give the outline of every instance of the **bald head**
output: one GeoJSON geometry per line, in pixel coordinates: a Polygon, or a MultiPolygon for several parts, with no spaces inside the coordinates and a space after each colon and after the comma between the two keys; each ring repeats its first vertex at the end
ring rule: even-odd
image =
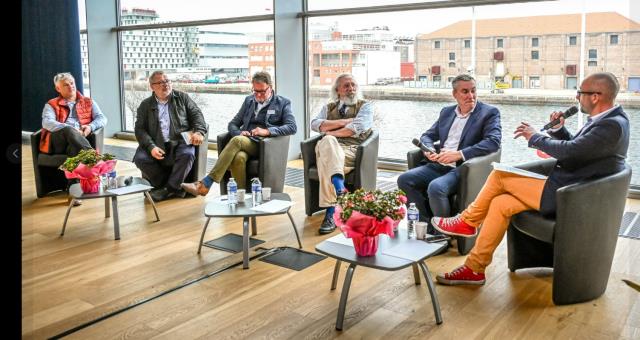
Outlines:
{"type": "Polygon", "coordinates": [[[599,73],[595,73],[588,76],[584,81],[585,83],[589,82],[593,91],[601,92],[603,100],[610,103],[614,102],[619,90],[619,84],[616,78],[612,73],[608,72],[603,72],[599,73]]]}

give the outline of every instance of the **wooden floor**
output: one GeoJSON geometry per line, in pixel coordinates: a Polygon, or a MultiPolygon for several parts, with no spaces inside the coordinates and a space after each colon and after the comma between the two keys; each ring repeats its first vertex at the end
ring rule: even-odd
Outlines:
{"type": "MultiPolygon", "coordinates": [[[[77,339],[150,338],[173,339],[244,339],[299,339],[310,338],[379,339],[427,338],[442,339],[535,339],[562,338],[585,339],[640,339],[640,294],[620,281],[627,278],[640,283],[640,241],[619,238],[607,292],[600,298],[587,303],[557,307],[551,301],[552,272],[548,269],[526,270],[511,273],[507,270],[505,241],[501,244],[487,273],[487,283],[482,287],[437,287],[444,323],[436,326],[426,285],[414,286],[412,271],[386,272],[357,267],[351,287],[343,332],[335,331],[336,313],[346,266],[342,268],[338,289],[329,291],[334,260],[326,259],[300,272],[253,260],[248,271],[238,266],[145,303],[70,334],[67,338],[77,339]]],[[[125,196],[120,201],[121,241],[113,240],[112,218],[104,218],[104,201],[90,200],[72,210],[64,238],[59,235],[68,202],[63,193],[36,200],[29,148],[23,147],[22,212],[22,330],[24,338],[42,339],[51,337],[241,261],[241,254],[233,254],[204,247],[201,255],[195,254],[204,222],[203,209],[206,200],[218,194],[217,189],[205,198],[168,200],[158,204],[161,222],[154,222],[153,211],[140,195],[125,196]]],[[[296,244],[288,218],[283,215],[258,219],[258,238],[265,240],[263,249],[296,244]]],[[[303,189],[285,187],[295,202],[292,213],[301,230],[304,249],[311,251],[325,237],[315,234],[323,215],[308,217],[304,214],[303,189]]],[[[428,260],[427,264],[433,276],[461,264],[464,259],[451,248],[448,253],[428,260]]],[[[232,219],[224,221],[213,220],[204,239],[211,239],[230,232],[241,233],[241,220],[232,219]]],[[[119,161],[117,167],[118,175],[140,175],[132,163],[119,161]]],[[[640,211],[639,201],[628,201],[629,210],[640,211]]]]}

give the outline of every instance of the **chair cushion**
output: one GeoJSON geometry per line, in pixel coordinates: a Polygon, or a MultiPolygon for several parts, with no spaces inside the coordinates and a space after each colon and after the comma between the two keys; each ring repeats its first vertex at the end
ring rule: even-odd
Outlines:
{"type": "Polygon", "coordinates": [[[553,219],[544,218],[538,211],[526,211],[517,214],[511,218],[511,222],[513,226],[523,233],[536,239],[549,243],[553,243],[554,232],[556,221],[553,219]]]}
{"type": "Polygon", "coordinates": [[[247,179],[250,179],[259,175],[259,160],[256,159],[252,159],[247,162],[246,167],[247,175],[247,179]]]}
{"type": "Polygon", "coordinates": [[[39,154],[38,155],[38,165],[41,166],[54,167],[58,167],[64,163],[68,157],[68,155],[64,154],[45,154],[41,153],[39,154]]]}

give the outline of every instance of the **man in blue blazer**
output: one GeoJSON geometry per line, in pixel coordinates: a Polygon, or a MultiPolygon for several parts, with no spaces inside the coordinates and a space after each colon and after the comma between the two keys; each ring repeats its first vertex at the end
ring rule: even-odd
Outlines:
{"type": "Polygon", "coordinates": [[[576,96],[583,112],[589,115],[588,122],[573,136],[564,126],[564,119],[561,112],[552,112],[551,122],[558,118],[560,122],[549,131],[549,136],[538,132],[525,121],[515,130],[515,137],[522,137],[529,141],[527,146],[541,150],[557,160],[556,164],[546,179],[533,178],[496,170],[491,173],[477,197],[461,214],[450,218],[433,217],[432,222],[437,229],[445,234],[469,237],[478,234],[477,229],[482,225],[475,244],[464,264],[451,272],[437,276],[437,281],[442,284],[453,285],[467,284],[480,285],[485,283],[485,268],[491,263],[493,254],[504,236],[512,216],[524,210],[535,210],[548,217],[556,212],[556,189],[575,183],[592,180],[623,171],[630,138],[629,118],[620,106],[614,103],[620,86],[614,74],[606,72],[592,74],[584,79],[576,96]]]}
{"type": "MultiPolygon", "coordinates": [[[[420,140],[424,145],[433,148],[435,142],[440,141],[440,153],[423,153],[426,159],[423,165],[410,170],[399,176],[397,181],[399,188],[407,194],[408,201],[415,204],[420,213],[420,220],[429,221],[432,216],[450,216],[450,209],[449,196],[455,193],[460,176],[458,168],[463,162],[472,158],[495,152],[500,148],[501,140],[501,132],[500,113],[497,108],[477,101],[475,79],[469,75],[459,75],[452,80],[453,96],[457,100],[457,105],[449,106],[442,109],[436,122],[421,136],[420,140]]],[[[427,228],[430,234],[436,233],[431,225],[427,228]]]]}
{"type": "Polygon", "coordinates": [[[246,163],[250,156],[258,156],[259,148],[258,141],[262,138],[272,136],[294,135],[297,130],[295,119],[292,113],[290,99],[274,94],[272,87],[272,82],[270,74],[266,72],[256,72],[252,78],[252,88],[254,94],[246,97],[240,109],[233,119],[228,123],[228,130],[232,137],[221,153],[213,169],[202,180],[192,183],[182,183],[182,188],[187,192],[193,195],[206,195],[214,182],[219,183],[228,169],[240,188],[246,190],[246,163]]]}

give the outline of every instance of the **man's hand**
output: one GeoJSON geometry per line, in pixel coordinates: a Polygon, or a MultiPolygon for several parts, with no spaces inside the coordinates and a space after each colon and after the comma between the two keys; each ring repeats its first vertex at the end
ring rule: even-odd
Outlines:
{"type": "Polygon", "coordinates": [[[164,159],[165,151],[158,147],[154,147],[151,152],[152,157],[153,157],[156,159],[160,160],[164,159]]]}
{"type": "Polygon", "coordinates": [[[527,123],[525,122],[521,122],[521,125],[518,126],[514,132],[514,139],[515,139],[522,136],[524,138],[528,141],[531,137],[532,135],[536,133],[536,130],[527,123]]]}
{"type": "Polygon", "coordinates": [[[354,118],[345,118],[347,119],[327,120],[323,121],[319,128],[320,132],[325,132],[332,131],[340,129],[353,122],[354,118]]]}
{"type": "Polygon", "coordinates": [[[456,150],[443,150],[439,153],[435,155],[435,161],[444,164],[454,163],[462,159],[462,156],[460,152],[456,150]]]}
{"type": "Polygon", "coordinates": [[[82,134],[85,138],[86,137],[91,134],[92,130],[90,125],[82,125],[79,130],[82,134]]]}
{"type": "Polygon", "coordinates": [[[562,127],[564,125],[565,119],[562,111],[555,111],[550,114],[550,122],[558,118],[560,118],[560,123],[552,127],[551,129],[558,129],[562,127]]]}
{"type": "Polygon", "coordinates": [[[423,151],[423,155],[429,160],[433,162],[437,162],[437,160],[438,154],[430,152],[423,151]]]}
{"type": "Polygon", "coordinates": [[[190,139],[191,144],[196,145],[200,145],[203,143],[204,137],[200,132],[195,132],[191,134],[191,141],[190,139]]]}
{"type": "Polygon", "coordinates": [[[251,136],[251,132],[249,131],[241,131],[240,134],[242,136],[251,136]]]}
{"type": "Polygon", "coordinates": [[[268,129],[264,129],[259,127],[257,127],[252,130],[251,131],[251,136],[258,136],[265,137],[270,136],[270,133],[268,129]]]}

